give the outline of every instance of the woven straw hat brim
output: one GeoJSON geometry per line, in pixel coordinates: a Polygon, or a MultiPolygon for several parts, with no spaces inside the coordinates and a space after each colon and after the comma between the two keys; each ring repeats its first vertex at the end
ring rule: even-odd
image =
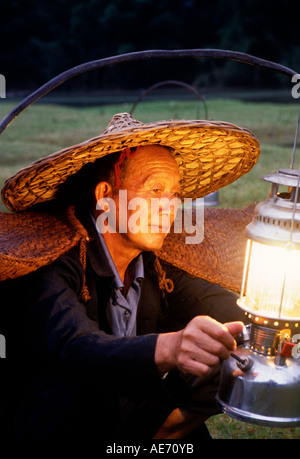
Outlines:
{"type": "Polygon", "coordinates": [[[58,188],[69,176],[76,173],[86,164],[112,153],[131,147],[156,144],[174,148],[173,154],[178,164],[182,179],[182,197],[195,199],[202,197],[231,183],[241,176],[247,173],[257,162],[260,152],[259,142],[250,131],[228,123],[197,120],[193,121],[163,121],[144,124],[134,120],[134,124],[129,122],[125,128],[107,129],[99,136],[79,144],[60,151],[39,160],[20,171],[6,181],[2,190],[2,199],[7,208],[14,211],[20,211],[39,203],[53,199],[58,188]]]}

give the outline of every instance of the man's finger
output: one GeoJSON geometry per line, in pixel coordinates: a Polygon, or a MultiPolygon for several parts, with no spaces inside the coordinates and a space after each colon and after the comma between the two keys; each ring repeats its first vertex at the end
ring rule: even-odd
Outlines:
{"type": "Polygon", "coordinates": [[[226,323],[224,324],[228,330],[230,334],[234,337],[236,336],[243,331],[243,326],[244,326],[243,322],[235,321],[237,322],[232,322],[226,323]]]}
{"type": "MultiPolygon", "coordinates": [[[[211,318],[206,316],[196,316],[191,322],[192,326],[192,332],[195,327],[195,329],[203,332],[207,335],[223,344],[228,350],[233,350],[237,347],[234,339],[233,334],[239,334],[241,330],[242,332],[243,326],[242,322],[233,322],[222,324],[211,318]]],[[[205,340],[203,343],[203,337],[201,333],[197,335],[194,334],[194,340],[202,347],[206,348],[205,341],[207,342],[207,336],[205,336],[205,340]]]]}

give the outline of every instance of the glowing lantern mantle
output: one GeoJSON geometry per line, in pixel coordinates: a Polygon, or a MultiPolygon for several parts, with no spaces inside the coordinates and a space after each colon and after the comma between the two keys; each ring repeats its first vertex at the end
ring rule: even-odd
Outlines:
{"type": "Polygon", "coordinates": [[[300,250],[295,250],[290,247],[278,247],[248,240],[247,254],[245,264],[247,271],[247,285],[244,284],[241,297],[238,303],[239,306],[251,313],[258,314],[267,318],[275,318],[286,320],[298,320],[300,316],[300,250]]]}
{"type": "Polygon", "coordinates": [[[299,195],[300,171],[292,169],[284,169],[263,178],[272,183],[271,193],[268,199],[256,206],[253,221],[246,227],[247,245],[243,278],[240,297],[237,303],[244,310],[250,324],[245,327],[244,342],[230,358],[223,364],[220,387],[217,398],[224,412],[233,417],[248,422],[271,426],[300,426],[300,362],[298,349],[300,336],[300,206],[299,195]],[[285,190],[281,191],[283,185],[285,190]]]}
{"type": "Polygon", "coordinates": [[[253,221],[246,227],[246,235],[248,239],[244,273],[240,299],[238,305],[248,311],[269,318],[300,320],[300,203],[298,203],[298,193],[299,171],[293,170],[281,170],[277,173],[268,175],[264,179],[272,182],[272,188],[268,200],[261,203],[256,207],[253,221]],[[280,185],[287,187],[287,191],[279,192],[280,185]]]}

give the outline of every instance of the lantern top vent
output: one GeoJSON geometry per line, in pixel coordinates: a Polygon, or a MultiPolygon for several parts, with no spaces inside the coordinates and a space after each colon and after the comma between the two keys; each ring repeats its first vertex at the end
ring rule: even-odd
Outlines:
{"type": "Polygon", "coordinates": [[[299,170],[291,169],[281,169],[276,173],[268,174],[263,179],[272,183],[271,191],[268,199],[258,204],[255,209],[253,220],[247,227],[245,232],[247,237],[254,240],[268,244],[283,245],[291,243],[300,248],[300,200],[299,188],[300,174],[299,170]],[[281,186],[287,187],[284,191],[279,190],[281,186]]]}

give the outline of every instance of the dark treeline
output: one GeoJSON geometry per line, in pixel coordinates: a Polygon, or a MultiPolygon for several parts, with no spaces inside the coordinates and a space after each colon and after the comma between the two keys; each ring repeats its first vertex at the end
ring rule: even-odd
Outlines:
{"type": "MultiPolygon", "coordinates": [[[[6,0],[0,8],[0,36],[1,50],[0,73],[6,76],[7,89],[34,89],[65,70],[88,61],[130,52],[154,49],[214,48],[240,51],[279,63],[300,72],[300,29],[299,25],[300,3],[290,0],[275,1],[255,0],[216,0],[212,1],[184,0],[6,0]]],[[[178,79],[197,86],[217,85],[222,86],[259,86],[281,85],[281,77],[258,69],[249,72],[249,66],[233,62],[213,59],[186,59],[178,61],[173,60],[154,60],[131,64],[124,64],[80,77],[80,87],[96,89],[113,88],[133,88],[144,87],[165,79],[178,79]]],[[[63,88],[72,88],[76,84],[72,81],[63,88]]]]}

